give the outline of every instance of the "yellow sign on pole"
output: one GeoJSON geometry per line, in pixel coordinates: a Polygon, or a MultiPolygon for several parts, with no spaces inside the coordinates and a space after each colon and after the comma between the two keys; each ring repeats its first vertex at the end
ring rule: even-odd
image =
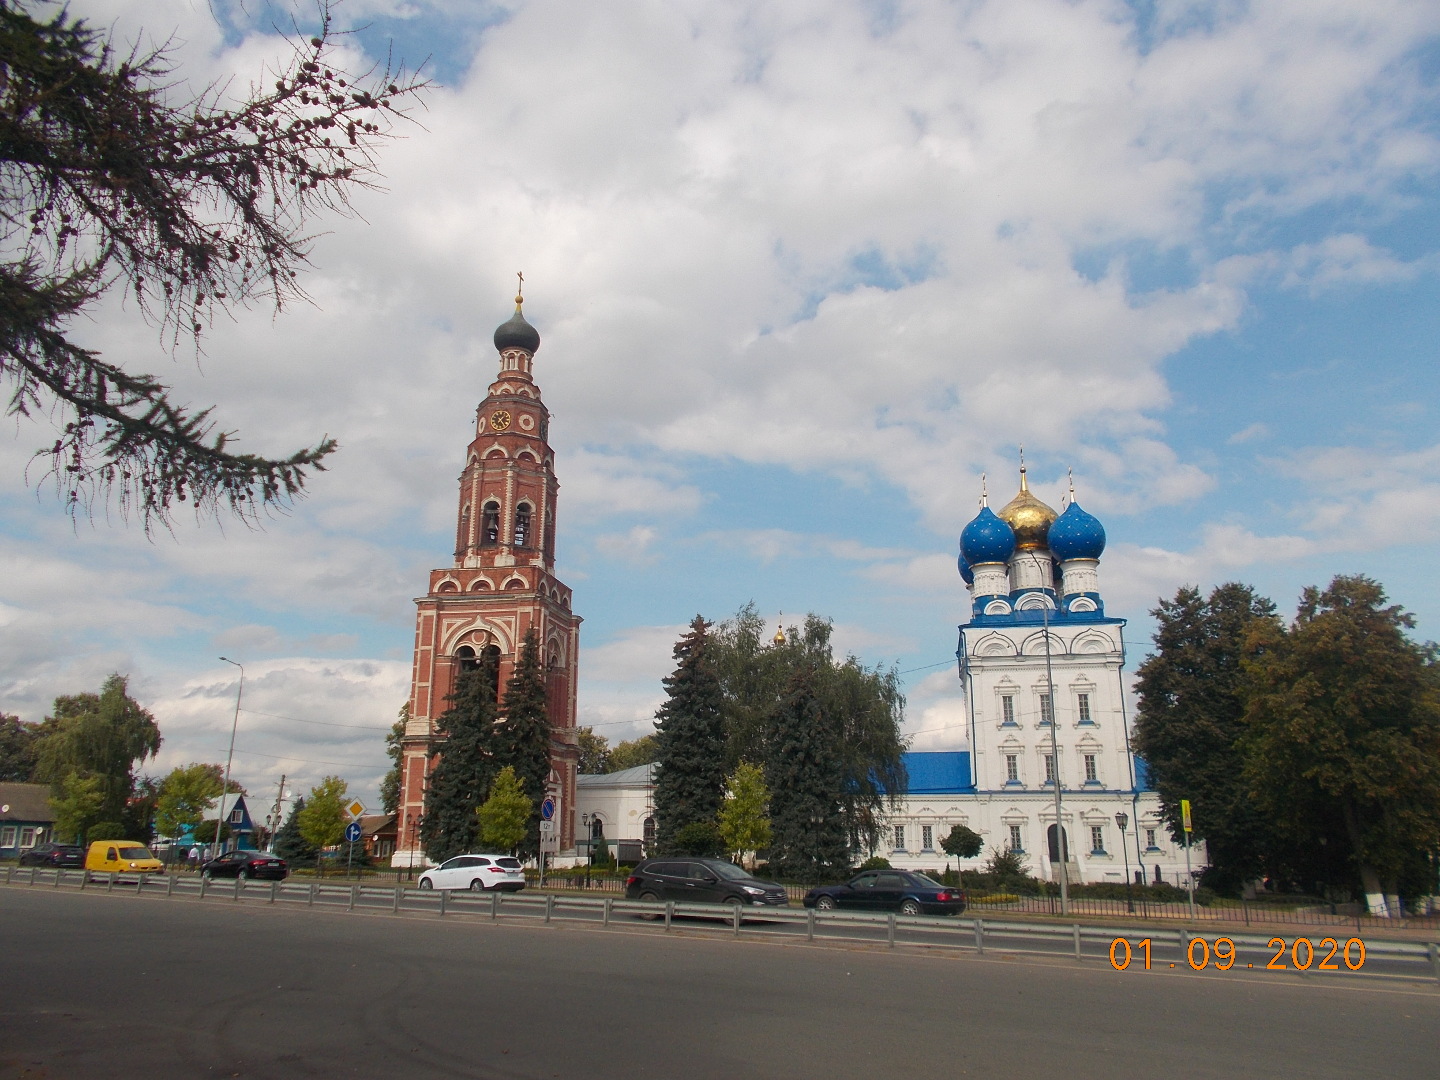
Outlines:
{"type": "Polygon", "coordinates": [[[1182,817],[1182,824],[1184,831],[1188,834],[1193,831],[1192,827],[1191,806],[1189,800],[1182,799],[1180,804],[1182,817]]]}
{"type": "Polygon", "coordinates": [[[347,814],[352,818],[357,820],[364,815],[366,809],[365,804],[358,799],[354,799],[344,808],[347,814]]]}

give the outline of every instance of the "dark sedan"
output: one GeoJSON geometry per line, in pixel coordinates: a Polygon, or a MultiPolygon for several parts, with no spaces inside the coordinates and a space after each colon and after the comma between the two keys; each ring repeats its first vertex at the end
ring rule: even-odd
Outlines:
{"type": "Polygon", "coordinates": [[[266,852],[237,850],[222,854],[204,863],[200,869],[203,876],[208,880],[227,878],[282,880],[288,875],[288,864],[282,859],[266,852]]]}
{"type": "Polygon", "coordinates": [[[637,865],[626,880],[626,898],[655,902],[665,900],[698,903],[724,903],[773,906],[787,906],[788,897],[784,886],[774,882],[758,880],[747,871],[726,860],[713,858],[677,857],[649,859],[637,865]]]}
{"type": "Polygon", "coordinates": [[[805,907],[821,910],[892,911],[908,915],[931,914],[959,914],[966,909],[966,896],[963,890],[943,885],[920,873],[895,870],[876,870],[863,873],[843,884],[818,887],[808,892],[803,902],[805,907]]]}
{"type": "Polygon", "coordinates": [[[80,868],[84,866],[84,850],[81,846],[51,843],[43,843],[23,852],[18,859],[20,866],[43,866],[65,868],[80,868]]]}

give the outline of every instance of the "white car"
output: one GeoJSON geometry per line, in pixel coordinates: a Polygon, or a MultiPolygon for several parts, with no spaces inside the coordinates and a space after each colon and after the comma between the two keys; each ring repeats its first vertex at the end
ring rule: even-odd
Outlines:
{"type": "Polygon", "coordinates": [[[419,880],[419,889],[464,890],[479,891],[497,889],[504,891],[519,891],[525,887],[524,871],[519,860],[510,856],[473,854],[455,856],[436,867],[422,873],[419,880]]]}

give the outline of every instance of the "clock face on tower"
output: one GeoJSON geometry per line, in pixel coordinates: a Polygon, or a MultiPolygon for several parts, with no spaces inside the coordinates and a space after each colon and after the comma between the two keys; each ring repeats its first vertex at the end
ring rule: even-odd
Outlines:
{"type": "Polygon", "coordinates": [[[494,431],[501,432],[507,430],[511,424],[511,414],[503,409],[494,411],[489,420],[489,424],[494,431]]]}

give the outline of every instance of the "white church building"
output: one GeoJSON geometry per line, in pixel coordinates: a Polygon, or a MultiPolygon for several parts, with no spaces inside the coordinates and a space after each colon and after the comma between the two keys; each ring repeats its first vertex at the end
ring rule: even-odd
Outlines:
{"type": "MultiPolygon", "coordinates": [[[[992,849],[1016,851],[1035,876],[1058,881],[1062,849],[1066,854],[1068,882],[1124,882],[1127,867],[1136,880],[1185,884],[1187,852],[1168,832],[1142,762],[1131,753],[1123,671],[1125,619],[1106,616],[1097,570],[1107,539],[1102,524],[1075,502],[1073,485],[1061,514],[1030,493],[1023,463],[1018,494],[997,513],[982,492],[980,511],[961,534],[959,570],[972,600],[968,621],[961,625],[958,658],[968,724],[968,750],[905,753],[908,789],[896,799],[876,852],[898,868],[935,870],[957,863],[963,869],[982,869],[992,849]],[[973,859],[954,860],[939,845],[957,823],[980,834],[986,849],[973,859]],[[1057,759],[1061,831],[1057,830],[1057,759]]],[[[653,766],[605,776],[580,776],[577,787],[577,821],[610,840],[653,840],[653,766]]],[[[1197,876],[1206,863],[1201,843],[1190,851],[1190,867],[1197,876]]]]}

